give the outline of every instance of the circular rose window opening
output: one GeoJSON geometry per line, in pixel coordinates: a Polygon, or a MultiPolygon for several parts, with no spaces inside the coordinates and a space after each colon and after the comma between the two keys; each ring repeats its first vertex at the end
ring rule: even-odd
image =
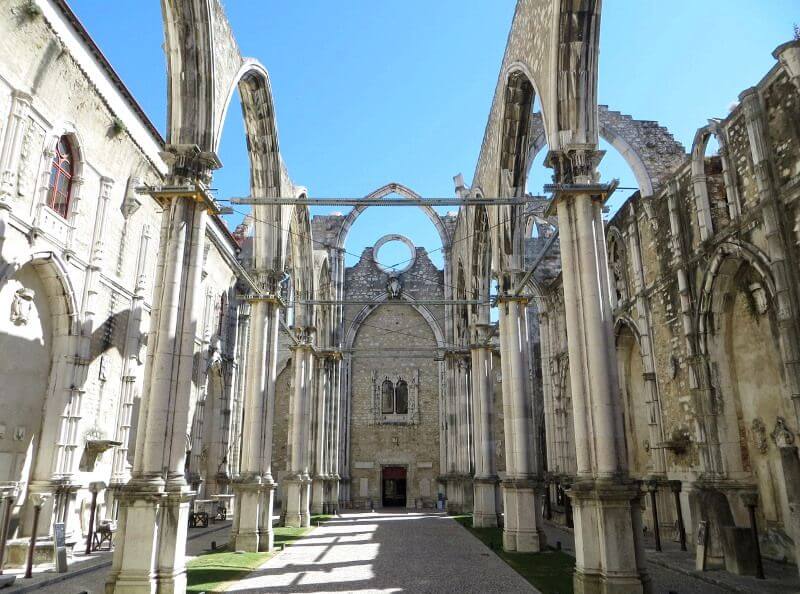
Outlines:
{"type": "Polygon", "coordinates": [[[388,273],[401,273],[406,271],[412,267],[415,261],[416,255],[416,249],[413,243],[407,238],[401,235],[393,234],[382,237],[373,247],[373,260],[380,269],[388,273]]]}

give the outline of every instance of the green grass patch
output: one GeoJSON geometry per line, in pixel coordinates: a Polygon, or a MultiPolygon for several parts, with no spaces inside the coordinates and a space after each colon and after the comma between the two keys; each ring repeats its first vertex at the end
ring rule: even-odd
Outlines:
{"type": "MultiPolygon", "coordinates": [[[[228,551],[223,548],[212,551],[206,551],[187,563],[187,592],[222,592],[229,583],[240,580],[271,558],[276,553],[239,553],[228,551]]],[[[312,516],[312,528],[303,528],[275,527],[275,552],[280,551],[284,546],[289,546],[310,532],[320,522],[328,521],[332,516],[324,515],[312,516]]]]}
{"type": "Polygon", "coordinates": [[[511,553],[503,551],[502,542],[502,530],[498,528],[473,528],[471,515],[451,516],[465,528],[492,550],[511,567],[544,594],[573,594],[573,575],[575,559],[569,555],[560,551],[550,550],[538,553],[511,553]]]}
{"type": "Polygon", "coordinates": [[[202,555],[190,561],[187,565],[187,592],[221,592],[227,583],[241,579],[260,566],[271,557],[272,553],[251,553],[215,552],[202,555]]]}

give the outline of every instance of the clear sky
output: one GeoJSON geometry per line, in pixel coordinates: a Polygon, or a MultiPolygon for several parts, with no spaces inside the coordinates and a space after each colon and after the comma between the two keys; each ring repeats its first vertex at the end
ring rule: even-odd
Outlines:
{"type": "MultiPolygon", "coordinates": [[[[453,197],[453,175],[462,172],[469,185],[478,155],[514,10],[515,0],[271,0],[226,0],[226,8],[243,55],[257,58],[270,70],[282,154],[295,183],[308,187],[311,196],[363,196],[392,181],[401,182],[426,197],[453,197]]],[[[741,91],[757,82],[773,66],[772,49],[792,37],[792,24],[800,21],[800,2],[787,0],[605,0],[601,38],[600,102],[639,119],[659,120],[688,148],[696,130],[710,117],[724,117],[741,91]]],[[[166,117],[166,73],[160,3],[156,0],[69,0],[74,9],[162,134],[166,117]]],[[[417,208],[375,208],[367,210],[353,227],[346,249],[355,255],[387,233],[402,233],[432,250],[441,245],[433,226],[417,208]]],[[[214,176],[219,198],[248,195],[248,163],[239,108],[231,106],[219,155],[225,167],[214,176]]],[[[612,148],[600,169],[605,178],[619,177],[623,186],[635,186],[634,176],[612,148]]],[[[534,164],[529,191],[540,192],[549,174],[538,165],[534,164]]],[[[389,244],[381,253],[381,260],[389,265],[405,258],[403,249],[392,251],[389,244]]],[[[441,254],[432,255],[441,266],[441,254]]]]}

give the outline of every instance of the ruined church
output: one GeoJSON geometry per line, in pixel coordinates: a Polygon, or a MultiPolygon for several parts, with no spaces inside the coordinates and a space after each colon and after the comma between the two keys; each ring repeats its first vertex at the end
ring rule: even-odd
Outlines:
{"type": "Polygon", "coordinates": [[[712,567],[733,576],[756,576],[773,562],[797,580],[800,540],[800,38],[777,46],[772,67],[741,94],[727,116],[702,123],[691,146],[683,146],[658,122],[636,119],[597,101],[601,0],[518,0],[483,138],[470,184],[457,175],[452,199],[431,199],[396,181],[343,202],[343,214],[311,215],[318,201],[282,158],[267,64],[242,55],[220,0],[162,0],[168,90],[166,136],[152,123],[65,0],[7,0],[0,15],[0,574],[47,572],[66,553],[111,551],[102,578],[106,594],[178,593],[187,591],[187,549],[197,525],[219,520],[231,551],[272,553],[280,527],[310,528],[315,515],[343,519],[381,513],[471,517],[470,527],[498,530],[505,552],[537,554],[555,547],[551,529],[574,538],[574,592],[620,594],[658,591],[648,568],[670,546],[699,574],[712,567]],[[212,185],[226,113],[242,108],[250,165],[250,216],[230,230],[212,185]],[[422,209],[440,238],[443,265],[387,223],[384,236],[346,265],[347,235],[364,210],[384,204],[422,209]],[[602,138],[621,154],[636,179],[636,191],[599,177],[602,138]],[[544,151],[553,182],[534,196],[525,190],[533,159],[544,151]],[[391,267],[379,255],[389,242],[406,246],[408,259],[391,267]],[[622,191],[629,194],[614,215],[604,216],[605,201],[622,191]],[[242,105],[230,105],[236,88],[242,105]],[[446,216],[433,207],[452,205],[446,216]]]}

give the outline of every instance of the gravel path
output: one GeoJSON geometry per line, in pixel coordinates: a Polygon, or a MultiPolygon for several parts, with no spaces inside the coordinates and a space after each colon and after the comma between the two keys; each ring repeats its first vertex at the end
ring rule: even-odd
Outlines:
{"type": "Polygon", "coordinates": [[[322,594],[330,592],[373,593],[505,593],[536,593],[533,587],[467,531],[450,518],[439,514],[397,513],[378,512],[374,513],[349,513],[316,529],[308,536],[272,559],[247,578],[237,583],[228,591],[242,593],[268,592],[322,594]]]}

